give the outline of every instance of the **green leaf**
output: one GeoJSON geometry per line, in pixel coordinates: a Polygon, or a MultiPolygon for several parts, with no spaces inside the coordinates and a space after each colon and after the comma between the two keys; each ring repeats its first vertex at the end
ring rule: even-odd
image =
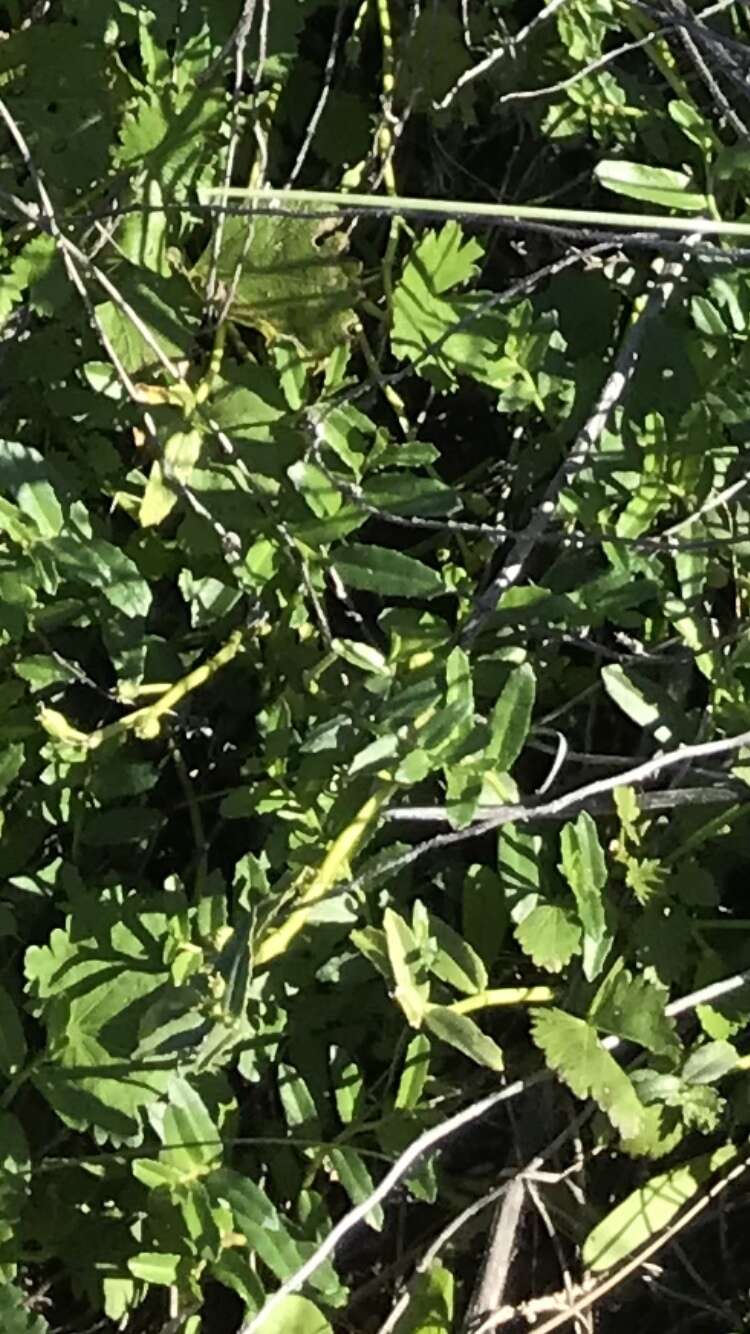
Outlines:
{"type": "Polygon", "coordinates": [[[277,1068],[277,1080],[280,1099],[283,1107],[287,1125],[301,1136],[312,1138],[321,1137],[321,1125],[317,1107],[307,1084],[300,1074],[290,1066],[280,1062],[277,1068]]]}
{"type": "Polygon", "coordinates": [[[377,738],[366,746],[354,756],[349,767],[349,773],[353,775],[368,768],[385,766],[389,767],[386,762],[396,756],[400,748],[400,743],[398,738],[394,733],[377,738]]]}
{"type": "Polygon", "coordinates": [[[200,302],[182,277],[162,278],[138,267],[123,264],[118,269],[117,288],[123,302],[108,301],[96,307],[97,320],[116,356],[129,375],[146,379],[151,373],[164,375],[160,356],[173,362],[189,354],[194,330],[200,315],[200,302]],[[132,312],[137,318],[138,323],[134,322],[132,312]]]}
{"type": "Polygon", "coordinates": [[[166,928],[163,915],[130,913],[110,928],[108,942],[71,940],[69,933],[56,928],[45,947],[29,947],[24,960],[29,989],[42,1003],[42,1014],[54,1051],[54,1060],[42,1064],[33,1075],[34,1082],[63,1121],[79,1129],[94,1124],[102,1133],[124,1138],[134,1135],[140,1128],[143,1109],[157,1101],[168,1085],[169,1073],[162,1067],[142,1066],[131,1059],[139,1041],[138,1020],[168,976],[162,962],[159,935],[166,928]]]}
{"type": "Polygon", "coordinates": [[[498,316],[476,315],[476,295],[448,298],[445,293],[472,275],[475,260],[482,253],[475,241],[463,242],[460,225],[449,221],[439,233],[430,230],[416,243],[404,266],[393,295],[392,351],[397,360],[408,360],[440,390],[454,388],[460,373],[491,381],[497,370],[498,339],[503,340],[504,325],[498,316]],[[466,323],[466,328],[455,333],[456,324],[466,323]]]}
{"type": "Polygon", "coordinates": [[[591,982],[601,971],[612,943],[612,938],[607,927],[602,894],[607,881],[606,863],[594,820],[587,812],[582,812],[574,823],[565,824],[560,837],[562,861],[560,868],[573,891],[583,932],[583,967],[586,978],[591,982]]]}
{"type": "MultiPolygon", "coordinates": [[[[0,797],[4,796],[18,775],[23,765],[25,758],[25,746],[21,743],[5,744],[0,754],[0,797]]],[[[15,664],[15,670],[18,671],[19,664],[15,664]]]]}
{"type": "Polygon", "coordinates": [[[731,1043],[721,1040],[717,1040],[697,1047],[686,1060],[682,1072],[682,1077],[687,1084],[696,1085],[713,1084],[738,1067],[738,1053],[731,1043]]]}
{"type": "Polygon", "coordinates": [[[45,1318],[29,1309],[28,1296],[20,1287],[10,1281],[6,1274],[0,1287],[0,1323],[4,1334],[49,1334],[50,1326],[45,1318]]]}
{"type": "MultiPolygon", "coordinates": [[[[347,256],[347,235],[330,219],[287,216],[301,205],[286,206],[283,214],[256,215],[251,219],[229,217],[224,224],[216,267],[219,280],[230,288],[239,267],[240,275],[228,315],[236,323],[256,328],[270,342],[278,338],[288,339],[299,352],[319,364],[350,336],[354,322],[353,307],[358,295],[358,265],[347,256]]],[[[214,261],[211,243],[191,275],[196,283],[203,285],[214,261]]]]}
{"type": "Polygon", "coordinates": [[[201,453],[202,435],[199,430],[173,432],[165,441],[161,458],[153,461],[139,511],[139,522],[143,528],[158,526],[171,512],[179,500],[177,492],[169,483],[171,477],[183,485],[188,485],[201,453]]]}
{"type": "Polygon", "coordinates": [[[135,564],[121,549],[103,539],[76,539],[63,534],[49,544],[50,555],[69,578],[78,580],[87,588],[93,587],[99,589],[106,600],[126,616],[135,618],[147,615],[151,607],[152,593],[135,564]]]}
{"type": "Polygon", "coordinates": [[[409,1023],[414,1027],[419,1027],[422,1021],[429,991],[428,983],[418,983],[417,978],[423,970],[420,951],[412,929],[400,915],[389,908],[384,913],[383,921],[390,965],[395,983],[394,997],[403,1010],[409,1023]]]}
{"type": "Polygon", "coordinates": [[[287,473],[294,486],[302,496],[312,512],[318,519],[325,520],[335,515],[341,510],[343,498],[342,493],[331,481],[324,471],[314,464],[303,460],[298,460],[287,469],[287,473]]]}
{"type": "Polygon", "coordinates": [[[429,914],[430,934],[437,944],[439,952],[431,965],[431,972],[449,985],[466,995],[473,995],[485,990],[488,980],[487,971],[481,959],[471,946],[456,932],[438,917],[429,914]]]}
{"type": "Polygon", "coordinates": [[[337,1112],[343,1124],[348,1125],[356,1118],[361,1108],[364,1084],[362,1074],[356,1062],[347,1058],[343,1050],[334,1048],[331,1052],[330,1066],[332,1082],[334,1086],[337,1112]]]}
{"type": "Polygon", "coordinates": [[[698,145],[704,155],[710,157],[720,145],[709,121],[702,115],[694,104],[681,99],[672,99],[668,105],[668,112],[671,118],[680,128],[689,140],[698,145]]]}
{"type": "Polygon", "coordinates": [[[710,203],[706,196],[692,189],[692,179],[686,173],[665,168],[658,168],[623,160],[604,160],[596,166],[594,174],[604,187],[616,193],[683,212],[710,212],[710,203]]]}
{"type": "MultiPolygon", "coordinates": [[[[354,1205],[360,1204],[370,1196],[374,1188],[373,1180],[360,1154],[354,1149],[348,1146],[340,1146],[330,1150],[328,1158],[338,1180],[354,1205]]],[[[384,1223],[384,1214],[381,1206],[377,1205],[367,1214],[365,1220],[375,1231],[381,1231],[384,1223]]]]}
{"type": "MultiPolygon", "coordinates": [[[[203,1179],[210,1197],[216,1201],[226,1201],[232,1213],[237,1231],[243,1233],[248,1244],[281,1282],[298,1269],[304,1258],[285,1221],[264,1190],[248,1177],[228,1168],[219,1168],[203,1179]]],[[[317,1280],[313,1279],[314,1286],[318,1286],[317,1280]]]]}
{"type": "Polygon", "coordinates": [[[632,1082],[601,1044],[594,1028],[588,1022],[552,1008],[535,1012],[532,1023],[532,1035],[536,1044],[544,1053],[547,1063],[568,1085],[577,1097],[593,1099],[624,1138],[634,1137],[643,1126],[644,1109],[635,1092],[632,1082]]]}
{"type": "Polygon", "coordinates": [[[599,1030],[639,1044],[658,1055],[674,1054],[679,1045],[673,1022],[665,1013],[668,990],[641,977],[633,977],[620,959],[601,984],[589,1008],[588,1019],[599,1030]]]}
{"type": "Polygon", "coordinates": [[[161,1252],[142,1252],[129,1258],[126,1265],[134,1277],[148,1284],[167,1286],[174,1284],[177,1280],[181,1258],[180,1254],[161,1252]]]}
{"type": "Polygon", "coordinates": [[[540,903],[532,909],[515,928],[514,934],[521,947],[537,966],[558,974],[581,949],[581,927],[568,909],[561,905],[540,903]]]}
{"type": "Polygon", "coordinates": [[[335,638],[331,643],[331,648],[339,657],[362,670],[368,672],[373,672],[381,676],[388,677],[392,674],[384,656],[377,648],[369,644],[348,639],[335,638]]]}
{"type": "Polygon", "coordinates": [[[161,1162],[180,1171],[186,1180],[206,1172],[222,1157],[222,1143],[217,1129],[199,1093],[187,1079],[173,1075],[168,1084],[166,1105],[160,1117],[156,1108],[151,1109],[151,1119],[156,1125],[163,1148],[160,1154],[161,1162]]]}
{"type": "Polygon", "coordinates": [[[674,702],[670,700],[665,691],[660,690],[631,670],[626,671],[620,664],[611,664],[602,669],[602,681],[609,696],[637,726],[651,730],[659,743],[674,745],[680,738],[681,731],[674,702]]]}
{"type": "Polygon", "coordinates": [[[413,1036],[407,1048],[394,1104],[397,1110],[412,1110],[418,1106],[421,1100],[429,1072],[431,1052],[431,1043],[426,1034],[419,1032],[413,1036]]]}
{"type": "Polygon", "coordinates": [[[508,926],[508,911],[500,878],[490,867],[474,864],[468,868],[464,878],[462,901],[462,932],[465,940],[478,954],[488,970],[497,961],[508,926]]]}
{"type": "Polygon", "coordinates": [[[498,1072],[504,1070],[504,1061],[502,1051],[492,1039],[483,1033],[477,1024],[467,1016],[447,1007],[429,1004],[424,1011],[424,1022],[426,1026],[435,1037],[451,1046],[476,1063],[498,1072]]]}
{"type": "Polygon", "coordinates": [[[706,1184],[715,1172],[737,1157],[735,1145],[724,1145],[711,1154],[699,1156],[686,1163],[654,1177],[644,1186],[635,1191],[611,1211],[589,1234],[583,1246],[583,1261],[590,1272],[598,1273],[624,1260],[670,1224],[676,1215],[706,1184]]]}
{"type": "Polygon", "coordinates": [[[309,1299],[293,1294],[285,1296],[266,1318],[262,1319],[258,1327],[260,1334],[333,1334],[332,1328],[329,1322],[309,1299]]]}
{"type": "Polygon", "coordinates": [[[17,503],[22,512],[34,522],[41,536],[48,539],[56,537],[62,529],[64,521],[63,513],[59,502],[52,487],[47,481],[23,482],[17,491],[17,503]]]}
{"type": "Polygon", "coordinates": [[[498,840],[498,869],[511,920],[518,925],[538,903],[541,880],[541,855],[542,841],[540,835],[532,835],[522,828],[510,824],[501,828],[498,840]]]}
{"type": "Polygon", "coordinates": [[[491,740],[485,751],[485,755],[500,771],[509,771],[522,751],[528,734],[535,700],[536,686],[535,674],[530,664],[524,663],[513,670],[493,708],[490,718],[491,740]]]}
{"type": "Polygon", "coordinates": [[[441,1262],[433,1260],[427,1269],[419,1272],[410,1290],[408,1307],[395,1325],[394,1334],[450,1334],[454,1327],[454,1276],[441,1262]]]}
{"type": "Polygon", "coordinates": [[[430,598],[442,595],[445,591],[442,579],[438,573],[415,559],[397,551],[372,545],[364,546],[354,544],[337,553],[332,563],[334,569],[344,583],[353,588],[376,593],[384,597],[394,596],[420,598],[430,598]]]}

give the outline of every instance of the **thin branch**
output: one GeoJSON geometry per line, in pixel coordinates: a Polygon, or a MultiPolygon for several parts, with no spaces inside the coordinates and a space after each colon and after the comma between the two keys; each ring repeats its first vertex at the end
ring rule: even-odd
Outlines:
{"type": "Polygon", "coordinates": [[[524,1175],[519,1175],[513,1181],[497,1207],[491,1225],[488,1244],[481,1268],[480,1278],[468,1304],[463,1325],[464,1331],[472,1330],[480,1319],[503,1304],[503,1299],[507,1288],[527,1191],[524,1175]]]}
{"type": "Polygon", "coordinates": [[[460,643],[470,645],[482,630],[485,623],[494,612],[500,599],[521,578],[531,555],[555,516],[561,496],[588,463],[613,410],[622,400],[636,369],[644,336],[655,319],[665,309],[684,274],[685,262],[676,262],[665,266],[663,280],[653,287],[642,312],[629,326],[616,357],[614,366],[604,385],[593,412],[578,435],[572,449],[547,487],[543,498],[523,531],[515,541],[498,575],[478,598],[460,634],[460,643]]]}
{"type": "MultiPolygon", "coordinates": [[[[535,1325],[535,1334],[549,1334],[589,1310],[609,1292],[615,1289],[628,1277],[637,1271],[653,1255],[670,1243],[680,1232],[712,1203],[732,1183],[745,1173],[750,1166],[750,1158],[745,1157],[704,1192],[692,1206],[684,1212],[668,1227],[662,1230],[633,1256],[616,1268],[614,1272],[599,1281],[566,1309],[539,1325],[535,1325]]],[[[506,1311],[491,1313],[474,1334],[489,1334],[507,1319],[506,1311]]]]}
{"type": "MultiPolygon", "coordinates": [[[[543,1069],[479,1100],[418,1136],[397,1159],[381,1181],[366,1198],[344,1215],[299,1269],[287,1279],[267,1300],[258,1312],[242,1325],[239,1334],[254,1334],[287,1295],[299,1291],[325,1260],[334,1254],[340,1242],[377,1206],[383,1203],[399,1183],[423,1156],[463,1129],[505,1102],[515,1098],[553,1077],[551,1070],[543,1069]]],[[[739,989],[750,981],[750,970],[702,988],[668,1005],[665,1010],[666,1015],[673,1017],[739,989]]],[[[602,1046],[610,1052],[624,1045],[624,1040],[614,1035],[602,1040],[602,1046]]],[[[542,1158],[548,1156],[578,1125],[577,1119],[574,1126],[566,1128],[551,1146],[546,1149],[542,1158]]],[[[545,1334],[545,1325],[536,1334],[545,1334]]]]}
{"type": "Polygon", "coordinates": [[[422,1157],[444,1141],[487,1114],[502,1103],[518,1096],[549,1077],[547,1071],[541,1071],[531,1077],[519,1080],[465,1108],[441,1124],[429,1129],[416,1138],[400,1156],[367,1198],[343,1216],[304,1264],[277,1289],[254,1316],[241,1327],[239,1334],[254,1334],[287,1295],[299,1291],[325,1260],[333,1255],[339,1243],[378,1205],[382,1203],[422,1157]]]}
{"type": "Polygon", "coordinates": [[[531,803],[520,803],[504,806],[496,813],[464,829],[438,835],[382,863],[349,882],[342,882],[337,892],[354,892],[386,877],[390,877],[430,853],[491,832],[510,823],[525,823],[542,818],[554,818],[573,812],[619,787],[640,785],[661,772],[692,760],[703,760],[717,755],[734,753],[750,745],[750,729],[735,736],[691,745],[683,745],[672,751],[654,756],[629,769],[589,783],[538,805],[531,803]]]}
{"type": "Polygon", "coordinates": [[[286,188],[292,187],[300,172],[309,152],[312,142],[331,92],[339,47],[344,9],[344,0],[338,0],[333,32],[323,73],[323,83],[316,104],[310,117],[302,143],[286,182],[286,188]]]}
{"type": "Polygon", "coordinates": [[[477,79],[485,75],[500,61],[509,56],[514,57],[518,51],[540,26],[549,21],[566,0],[550,0],[545,8],[512,38],[506,39],[501,46],[491,52],[480,62],[463,73],[441,100],[433,102],[433,108],[439,111],[446,110],[463,90],[477,79]]]}
{"type": "MultiPolygon", "coordinates": [[[[667,789],[663,791],[649,791],[639,794],[638,801],[639,808],[644,811],[656,811],[698,806],[743,803],[750,800],[750,790],[740,784],[733,788],[724,783],[713,787],[667,789]]],[[[450,809],[443,805],[418,806],[396,805],[385,808],[383,814],[386,820],[408,823],[451,823],[450,809]]],[[[475,823],[482,823],[489,812],[496,816],[507,815],[511,821],[518,822],[518,804],[481,807],[482,815],[476,818],[475,823]]],[[[585,808],[591,815],[610,816],[614,809],[612,800],[607,796],[585,802],[585,808]]],[[[575,810],[544,815],[530,803],[526,808],[529,822],[567,819],[575,810]]]]}

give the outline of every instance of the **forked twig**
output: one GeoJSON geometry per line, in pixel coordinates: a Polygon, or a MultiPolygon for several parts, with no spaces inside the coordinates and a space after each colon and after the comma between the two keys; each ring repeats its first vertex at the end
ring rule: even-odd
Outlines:
{"type": "MultiPolygon", "coordinates": [[[[281,1284],[260,1309],[241,1328],[238,1334],[256,1334],[271,1313],[287,1295],[299,1291],[324,1262],[334,1254],[339,1244],[377,1206],[383,1203],[400,1182],[424,1156],[467,1126],[483,1117],[503,1103],[517,1097],[553,1077],[551,1070],[543,1069],[529,1077],[523,1078],[471,1104],[442,1123],[425,1131],[410,1144],[366,1198],[344,1215],[299,1269],[281,1284]]],[[[669,1004],[664,1010],[668,1017],[675,1017],[702,1004],[707,1004],[746,985],[750,979],[749,970],[702,988],[669,1004]]],[[[603,1040],[602,1046],[611,1052],[624,1044],[624,1040],[614,1035],[603,1040]]],[[[574,1127],[567,1127],[546,1152],[550,1152],[571,1133],[574,1127]]],[[[546,1334],[547,1329],[555,1326],[539,1328],[536,1334],[546,1334]]],[[[527,1171],[541,1160],[538,1156],[527,1171]]],[[[564,1320],[571,1318],[565,1313],[564,1320]]]]}
{"type": "Polygon", "coordinates": [[[460,634],[460,643],[470,645],[481,631],[486,621],[494,612],[500,599],[520,578],[532,553],[556,515],[558,504],[563,493],[589,461],[613,410],[622,400],[637,367],[642,343],[648,328],[669,303],[685,270],[685,261],[674,261],[666,265],[660,281],[653,286],[642,312],[629,326],[618,351],[613,369],[609,374],[592,413],[579,433],[570,452],[547,487],[542,501],[535,509],[529,522],[514,542],[501,570],[478,598],[460,634]]]}

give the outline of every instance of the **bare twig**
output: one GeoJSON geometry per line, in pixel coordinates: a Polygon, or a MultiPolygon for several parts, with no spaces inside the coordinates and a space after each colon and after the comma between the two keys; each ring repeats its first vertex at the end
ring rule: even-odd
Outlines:
{"type": "Polygon", "coordinates": [[[636,369],[642,342],[648,328],[668,304],[684,272],[684,261],[667,264],[660,281],[652,288],[643,311],[629,326],[616,357],[615,364],[604,385],[593,412],[578,435],[572,448],[546,489],[543,500],[534,511],[526,527],[514,542],[501,570],[488,587],[478,598],[460,634],[460,642],[469,646],[481,631],[486,621],[494,612],[500,599],[520,578],[532,553],[556,514],[560,497],[588,462],[614,408],[622,399],[636,369]]]}
{"type": "Polygon", "coordinates": [[[316,103],[308,123],[304,137],[291,170],[287,179],[285,188],[291,188],[299,174],[310,150],[314,136],[331,92],[339,47],[344,9],[344,0],[339,0],[336,13],[333,32],[323,72],[323,83],[316,103]]]}
{"type": "Polygon", "coordinates": [[[487,1313],[503,1304],[508,1282],[526,1195],[526,1183],[523,1174],[513,1180],[496,1209],[490,1229],[490,1239],[483,1262],[480,1279],[468,1305],[463,1328],[468,1334],[487,1313]]]}
{"type": "MultiPolygon", "coordinates": [[[[608,1293],[619,1287],[624,1280],[641,1268],[648,1259],[666,1246],[712,1203],[731,1184],[746,1172],[750,1166],[750,1158],[744,1157],[713,1185],[703,1192],[693,1205],[685,1211],[668,1227],[661,1231],[632,1257],[620,1265],[610,1275],[594,1284],[589,1290],[584,1292],[564,1310],[547,1321],[535,1326],[535,1334],[549,1334],[589,1310],[608,1293]]],[[[490,1314],[474,1334],[488,1334],[507,1320],[507,1310],[490,1314]]]]}
{"type": "MultiPolygon", "coordinates": [[[[325,1260],[334,1254],[340,1242],[364,1220],[374,1207],[383,1203],[399,1183],[428,1152],[435,1150],[448,1139],[502,1104],[523,1094],[552,1077],[551,1071],[541,1070],[479,1100],[418,1136],[399,1157],[380,1182],[367,1197],[343,1216],[304,1264],[271,1295],[260,1310],[241,1326],[240,1334],[253,1334],[262,1327],[269,1315],[288,1294],[299,1291],[325,1260]]],[[[750,975],[750,969],[702,988],[669,1004],[665,1009],[666,1015],[673,1017],[715,1000],[747,985],[750,975]]],[[[566,1129],[526,1170],[533,1170],[577,1129],[578,1120],[566,1129]]],[[[602,1046],[611,1052],[624,1044],[623,1039],[611,1035],[603,1040],[602,1046]]],[[[548,1327],[544,1326],[536,1334],[545,1334],[548,1327]]],[[[572,1318],[566,1313],[564,1319],[572,1318]]]]}
{"type": "Polygon", "coordinates": [[[538,804],[520,803],[503,806],[494,814],[466,828],[438,835],[382,863],[349,882],[342,881],[337,892],[352,892],[366,887],[383,878],[392,876],[429,853],[493,831],[510,823],[522,824],[542,818],[555,818],[584,806],[588,810],[591,803],[622,786],[637,786],[667,769],[673,768],[691,760],[702,760],[718,755],[736,752],[750,745],[750,730],[735,736],[708,742],[680,746],[675,750],[654,756],[629,769],[583,785],[569,792],[538,804]]]}
{"type": "MultiPolygon", "coordinates": [[[[735,788],[722,782],[713,787],[691,788],[675,788],[662,791],[648,791],[640,794],[638,800],[639,807],[645,811],[669,810],[679,808],[740,803],[750,800],[750,791],[739,782],[735,788]]],[[[443,805],[423,806],[395,805],[386,808],[383,813],[386,820],[408,823],[451,823],[450,809],[443,805]]],[[[605,816],[612,814],[613,804],[609,796],[599,799],[590,799],[584,805],[589,814],[605,816]]],[[[508,812],[512,821],[518,821],[518,805],[481,807],[482,814],[475,819],[481,824],[491,811],[496,817],[508,812]]],[[[528,819],[532,822],[537,818],[543,821],[566,819],[572,814],[572,810],[549,815],[538,813],[530,802],[528,809],[528,819]]]]}
{"type": "Polygon", "coordinates": [[[549,20],[561,7],[565,0],[550,0],[546,7],[511,38],[507,39],[475,66],[465,71],[441,99],[433,103],[435,110],[446,110],[463,90],[477,79],[485,75],[500,61],[508,56],[513,57],[538,28],[549,20]]]}

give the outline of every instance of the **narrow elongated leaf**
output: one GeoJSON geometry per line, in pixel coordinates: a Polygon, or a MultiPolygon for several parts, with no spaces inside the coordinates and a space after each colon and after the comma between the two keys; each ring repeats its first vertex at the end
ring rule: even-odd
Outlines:
{"type": "Polygon", "coordinates": [[[372,545],[366,546],[353,544],[336,554],[333,564],[334,569],[344,583],[353,588],[378,594],[385,597],[395,596],[399,597],[430,598],[442,595],[445,591],[442,579],[438,573],[414,558],[397,551],[372,545]]]}
{"type": "Polygon", "coordinates": [[[492,711],[490,722],[492,737],[485,754],[497,769],[504,771],[510,770],[518,757],[525,743],[529,728],[535,699],[536,681],[534,672],[529,663],[523,663],[511,673],[492,711]]]}
{"type": "Polygon", "coordinates": [[[215,1201],[225,1200],[231,1210],[237,1231],[244,1235],[248,1244],[281,1282],[299,1267],[303,1258],[298,1245],[277,1209],[263,1189],[248,1177],[230,1169],[221,1168],[215,1171],[205,1178],[205,1187],[215,1201]]]}
{"type": "Polygon", "coordinates": [[[669,1171],[655,1176],[644,1186],[635,1191],[617,1206],[589,1233],[583,1248],[583,1261],[591,1272],[600,1272],[623,1260],[669,1225],[680,1209],[703,1187],[713,1174],[737,1156],[735,1145],[723,1146],[711,1154],[703,1155],[669,1171]]]}
{"type": "Polygon", "coordinates": [[[665,693],[639,677],[635,672],[625,670],[620,664],[611,664],[602,669],[602,681],[609,696],[637,726],[649,729],[661,744],[674,743],[678,738],[680,731],[674,704],[665,693]]]}
{"type": "Polygon", "coordinates": [[[737,1067],[738,1053],[731,1043],[721,1040],[716,1040],[697,1048],[686,1060],[682,1073],[683,1078],[688,1084],[699,1085],[712,1084],[737,1067]]]}
{"type": "Polygon", "coordinates": [[[431,1044],[427,1035],[421,1031],[413,1036],[407,1048],[394,1106],[400,1110],[411,1110],[418,1106],[427,1080],[431,1053],[431,1044]]]}
{"type": "Polygon", "coordinates": [[[391,673],[384,656],[377,648],[369,644],[341,638],[332,640],[331,648],[339,657],[366,672],[374,672],[382,676],[388,677],[391,673]]]}
{"type": "Polygon", "coordinates": [[[627,197],[686,212],[708,212],[709,202],[705,195],[692,189],[692,180],[686,173],[665,168],[660,168],[623,160],[604,160],[595,167],[595,174],[600,183],[609,190],[627,197]]]}
{"type": "Polygon", "coordinates": [[[611,945],[611,937],[607,928],[602,895],[607,879],[606,863],[593,818],[584,810],[574,823],[566,824],[561,835],[562,871],[574,894],[583,933],[583,969],[588,980],[593,980],[601,970],[611,945]]]}
{"type": "Polygon", "coordinates": [[[469,867],[464,879],[462,903],[462,932],[465,940],[477,953],[488,969],[495,963],[499,955],[508,925],[508,911],[500,878],[492,868],[476,864],[469,867]]]}
{"type": "Polygon", "coordinates": [[[431,966],[431,971],[444,982],[467,995],[475,994],[484,990],[488,980],[487,971],[482,961],[470,945],[456,932],[438,917],[429,914],[430,934],[437,943],[439,953],[431,966]]]}
{"type": "MultiPolygon", "coordinates": [[[[362,1203],[373,1191],[374,1183],[362,1157],[350,1146],[340,1146],[331,1150],[328,1157],[338,1179],[354,1205],[362,1203]]],[[[382,1230],[384,1219],[383,1207],[376,1205],[367,1215],[365,1221],[376,1231],[382,1230]]]]}
{"type": "Polygon", "coordinates": [[[195,1088],[184,1078],[173,1076],[168,1087],[168,1103],[158,1129],[164,1147],[161,1154],[162,1161],[181,1170],[185,1175],[194,1175],[204,1171],[221,1157],[222,1146],[219,1134],[203,1101],[195,1088]]]}
{"type": "Polygon", "coordinates": [[[277,1072],[277,1079],[279,1094],[288,1126],[299,1135],[311,1138],[320,1136],[321,1126],[319,1115],[314,1099],[306,1082],[298,1072],[288,1065],[280,1062],[277,1072]]]}
{"type": "Polygon", "coordinates": [[[385,912],[383,920],[390,964],[396,985],[394,995],[412,1026],[417,1027],[421,1024],[428,993],[428,986],[417,981],[420,963],[418,946],[413,931],[403,918],[389,908],[385,912]]]}
{"type": "Polygon", "coordinates": [[[428,1029],[438,1038],[453,1047],[478,1064],[499,1072],[504,1069],[504,1061],[502,1052],[495,1042],[483,1032],[475,1022],[465,1015],[443,1006],[429,1005],[424,1012],[424,1021],[428,1029]]]}

